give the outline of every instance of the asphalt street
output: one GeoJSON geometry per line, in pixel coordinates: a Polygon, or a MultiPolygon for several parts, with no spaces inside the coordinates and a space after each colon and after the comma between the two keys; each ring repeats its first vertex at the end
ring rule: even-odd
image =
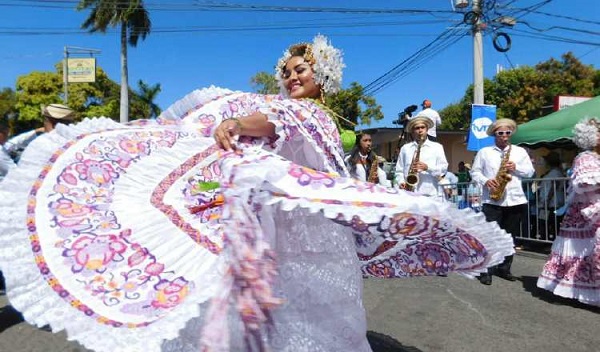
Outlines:
{"type": "MultiPolygon", "coordinates": [[[[521,251],[516,256],[513,266],[513,272],[519,280],[511,283],[495,276],[491,287],[458,275],[391,280],[365,279],[364,300],[368,321],[369,337],[375,352],[384,351],[396,352],[443,351],[453,352],[540,351],[548,352],[579,351],[594,352],[600,350],[600,309],[557,297],[536,288],[536,281],[544,263],[545,254],[521,251]]],[[[0,351],[55,352],[82,352],[87,350],[75,342],[67,341],[64,333],[56,334],[27,325],[8,303],[5,295],[0,297],[0,351]]]]}

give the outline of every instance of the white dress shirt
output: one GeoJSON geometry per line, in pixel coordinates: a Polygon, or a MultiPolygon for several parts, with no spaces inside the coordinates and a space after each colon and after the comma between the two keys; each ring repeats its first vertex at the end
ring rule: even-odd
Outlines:
{"type": "MultiPolygon", "coordinates": [[[[378,165],[377,173],[379,181],[379,185],[386,187],[391,187],[391,182],[387,179],[387,175],[384,170],[380,167],[378,165]]],[[[365,168],[361,165],[357,164],[356,167],[356,175],[352,176],[355,178],[362,181],[367,181],[367,176],[365,168]]],[[[348,156],[344,159],[347,165],[349,169],[351,165],[348,165],[350,156],[348,156]]]]}
{"type": "Polygon", "coordinates": [[[441,125],[442,122],[439,113],[435,110],[431,108],[426,108],[419,112],[415,117],[422,116],[424,116],[432,120],[434,124],[433,127],[428,129],[428,135],[432,137],[436,137],[437,136],[436,131],[437,127],[441,125]]]}
{"type": "MultiPolygon", "coordinates": [[[[422,146],[419,160],[427,165],[428,170],[419,172],[419,182],[415,187],[415,192],[429,196],[438,196],[438,178],[447,172],[448,164],[441,144],[429,140],[425,140],[422,146]]],[[[401,149],[398,158],[395,171],[397,184],[405,183],[405,179],[409,172],[417,147],[417,142],[413,141],[404,145],[401,149]]]]}
{"type": "Polygon", "coordinates": [[[481,185],[483,190],[482,202],[502,206],[513,206],[527,203],[528,201],[524,193],[522,185],[522,179],[531,177],[535,171],[530,158],[525,149],[515,145],[511,145],[509,161],[515,162],[515,171],[511,173],[512,178],[506,186],[504,195],[499,201],[495,201],[490,198],[489,189],[484,186],[487,181],[495,178],[500,167],[504,151],[508,149],[508,146],[502,150],[495,145],[482,148],[476,155],[471,171],[471,176],[473,180],[481,185]]]}

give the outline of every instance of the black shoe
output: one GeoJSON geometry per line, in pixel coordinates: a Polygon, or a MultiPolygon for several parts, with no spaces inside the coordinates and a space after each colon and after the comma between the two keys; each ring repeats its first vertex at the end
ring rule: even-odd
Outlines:
{"type": "Polygon", "coordinates": [[[515,281],[518,279],[511,274],[513,273],[507,272],[509,273],[499,271],[499,272],[496,273],[497,276],[506,280],[511,281],[515,281]]]}
{"type": "Polygon", "coordinates": [[[491,285],[492,283],[492,276],[488,274],[481,274],[478,278],[481,284],[487,285],[491,285]]]}

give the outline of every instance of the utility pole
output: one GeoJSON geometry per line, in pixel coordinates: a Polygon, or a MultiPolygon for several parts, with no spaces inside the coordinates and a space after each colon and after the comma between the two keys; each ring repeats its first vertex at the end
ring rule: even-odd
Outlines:
{"type": "Polygon", "coordinates": [[[483,46],[481,26],[482,24],[481,7],[482,9],[481,3],[485,0],[473,0],[472,9],[476,15],[477,20],[472,24],[473,40],[473,82],[474,86],[473,97],[473,104],[477,104],[479,105],[484,104],[484,90],[483,67],[483,46]]]}
{"type": "Polygon", "coordinates": [[[64,48],[63,73],[63,82],[64,94],[63,101],[65,105],[68,105],[68,54],[69,56],[68,48],[66,45],[64,48]]]}

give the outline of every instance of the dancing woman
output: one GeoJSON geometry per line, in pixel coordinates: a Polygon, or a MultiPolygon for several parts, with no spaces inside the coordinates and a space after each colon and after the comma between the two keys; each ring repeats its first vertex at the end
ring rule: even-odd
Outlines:
{"type": "Polygon", "coordinates": [[[600,215],[600,144],[598,143],[600,134],[600,119],[594,117],[583,119],[575,125],[573,140],[577,146],[583,150],[575,159],[573,163],[569,196],[567,201],[569,205],[565,217],[561,223],[559,232],[553,243],[551,253],[537,282],[537,286],[560,296],[578,300],[586,304],[600,306],[600,239],[599,235],[600,215]]]}
{"type": "Polygon", "coordinates": [[[336,92],[341,87],[342,54],[319,35],[313,42],[291,46],[279,61],[276,73],[283,91],[279,97],[228,91],[214,87],[193,92],[165,111],[158,119],[124,126],[107,119],[88,119],[74,126],[59,126],[55,132],[39,137],[23,155],[24,164],[5,178],[0,198],[0,210],[9,219],[0,225],[0,266],[6,274],[9,300],[28,322],[41,326],[49,323],[54,331],[66,330],[69,337],[96,351],[220,351],[269,348],[276,351],[369,351],[362,297],[362,275],[388,278],[443,274],[454,271],[472,278],[512,253],[512,239],[494,224],[485,222],[481,215],[461,211],[431,199],[353,179],[347,171],[335,121],[328,108],[322,105],[322,95],[336,92]]]}

